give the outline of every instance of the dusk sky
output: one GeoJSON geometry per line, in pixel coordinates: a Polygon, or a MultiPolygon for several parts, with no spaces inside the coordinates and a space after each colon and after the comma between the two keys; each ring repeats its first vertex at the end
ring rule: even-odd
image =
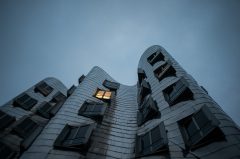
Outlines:
{"type": "Polygon", "coordinates": [[[0,7],[0,106],[46,77],[56,77],[69,87],[73,84],[77,85],[78,78],[83,74],[87,74],[93,66],[100,66],[115,79],[123,84],[130,85],[136,84],[137,78],[137,67],[140,57],[145,50],[152,45],[161,45],[177,60],[184,69],[196,79],[199,84],[204,86],[209,93],[224,110],[229,115],[240,125],[240,70],[240,0],[234,0],[149,0],[98,0],[94,1],[72,0],[23,0],[19,1],[1,0],[0,7]]]}

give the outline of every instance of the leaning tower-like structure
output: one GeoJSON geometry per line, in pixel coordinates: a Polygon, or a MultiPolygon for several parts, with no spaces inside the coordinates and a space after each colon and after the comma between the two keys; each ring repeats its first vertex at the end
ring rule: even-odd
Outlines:
{"type": "Polygon", "coordinates": [[[239,128],[232,120],[208,94],[208,92],[195,81],[171,56],[165,49],[160,46],[152,46],[143,53],[140,59],[136,75],[138,76],[137,84],[133,86],[127,86],[119,83],[99,67],[93,67],[91,71],[85,76],[83,75],[79,78],[78,85],[67,89],[61,82],[54,78],[46,78],[14,98],[5,104],[0,109],[0,159],[10,159],[14,158],[29,159],[62,159],[74,159],[85,158],[100,159],[113,158],[117,159],[140,158],[149,159],[164,158],[202,158],[206,159],[219,158],[226,158],[233,159],[240,158],[240,132],[239,128]]]}

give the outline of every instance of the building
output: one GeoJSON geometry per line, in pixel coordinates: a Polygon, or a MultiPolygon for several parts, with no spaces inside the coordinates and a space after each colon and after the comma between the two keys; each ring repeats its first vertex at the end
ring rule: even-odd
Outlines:
{"type": "Polygon", "coordinates": [[[61,82],[54,78],[46,78],[5,104],[0,109],[0,158],[43,159],[69,159],[90,158],[94,159],[109,158],[142,158],[146,159],[165,158],[201,158],[205,159],[220,158],[233,159],[240,158],[240,133],[239,128],[233,121],[209,95],[207,91],[196,82],[170,55],[165,49],[159,46],[150,46],[141,57],[137,72],[138,80],[137,84],[133,86],[127,86],[120,84],[99,67],[94,67],[85,77],[84,75],[79,78],[79,85],[67,89],[61,82]]]}

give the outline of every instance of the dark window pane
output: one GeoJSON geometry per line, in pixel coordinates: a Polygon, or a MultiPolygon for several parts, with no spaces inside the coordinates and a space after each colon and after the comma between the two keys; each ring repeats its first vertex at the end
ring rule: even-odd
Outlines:
{"type": "Polygon", "coordinates": [[[0,142],[0,158],[3,159],[8,159],[12,158],[15,154],[11,149],[12,148],[10,148],[6,145],[4,143],[0,142]]]}
{"type": "Polygon", "coordinates": [[[0,110],[0,130],[1,130],[7,127],[12,123],[15,121],[15,117],[13,117],[0,110]]]}
{"type": "Polygon", "coordinates": [[[38,126],[37,123],[36,123],[28,117],[26,118],[19,124],[14,128],[14,130],[20,137],[25,138],[29,136],[38,126]]]}
{"type": "Polygon", "coordinates": [[[199,131],[197,127],[196,126],[192,120],[186,127],[187,132],[190,138],[192,137],[190,136],[192,136],[197,132],[199,131]]]}

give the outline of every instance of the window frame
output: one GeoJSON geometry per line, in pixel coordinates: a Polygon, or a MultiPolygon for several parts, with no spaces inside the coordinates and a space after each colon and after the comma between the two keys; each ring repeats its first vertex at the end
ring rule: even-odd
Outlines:
{"type": "Polygon", "coordinates": [[[0,130],[3,130],[17,120],[16,119],[14,116],[12,116],[1,110],[0,111],[0,130]]]}
{"type": "Polygon", "coordinates": [[[88,124],[76,126],[72,125],[66,124],[56,139],[54,143],[54,147],[58,149],[71,150],[76,151],[80,151],[82,153],[86,153],[90,145],[90,139],[94,129],[94,124],[88,124]],[[64,145],[64,140],[66,140],[69,136],[71,132],[71,129],[76,128],[78,128],[78,130],[73,137],[67,140],[72,140],[76,139],[77,135],[78,135],[78,131],[81,131],[81,127],[86,127],[84,126],[88,126],[87,132],[83,135],[85,135],[84,142],[70,146],[64,145]]]}
{"type": "Polygon", "coordinates": [[[32,109],[38,102],[35,98],[33,98],[29,95],[26,93],[22,93],[22,94],[18,96],[18,97],[13,100],[13,106],[17,107],[21,107],[23,109],[28,111],[32,109]],[[24,97],[24,95],[26,99],[24,100],[20,99],[22,98],[24,97]],[[31,101],[31,105],[29,105],[29,103],[27,102],[31,101]]]}
{"type": "Polygon", "coordinates": [[[119,90],[120,84],[116,82],[112,82],[106,79],[106,80],[103,81],[103,86],[111,90],[116,91],[118,88],[119,90]]]}
{"type": "Polygon", "coordinates": [[[13,158],[16,154],[16,153],[12,148],[1,141],[0,142],[0,149],[1,151],[0,150],[1,157],[2,159],[2,157],[8,159],[9,159],[13,158]],[[6,152],[4,154],[6,156],[1,156],[3,155],[1,152],[2,151],[6,152]],[[7,151],[7,155],[6,153],[7,151]]]}
{"type": "Polygon", "coordinates": [[[175,69],[172,65],[171,61],[169,60],[165,62],[165,63],[154,70],[154,74],[156,78],[160,81],[164,79],[165,78],[173,76],[176,76],[176,71],[175,69]]]}
{"type": "Polygon", "coordinates": [[[180,78],[179,80],[172,84],[167,87],[162,91],[166,102],[170,105],[168,106],[173,106],[177,104],[185,101],[194,100],[194,95],[192,91],[189,87],[189,85],[184,78],[180,78]]]}
{"type": "Polygon", "coordinates": [[[149,95],[145,97],[144,101],[140,107],[138,112],[137,113],[137,122],[138,126],[140,126],[147,122],[147,121],[151,120],[155,118],[160,118],[161,114],[159,111],[159,109],[157,105],[156,101],[154,101],[152,97],[150,96],[152,95],[149,95]]]}
{"type": "Polygon", "coordinates": [[[44,81],[42,81],[36,85],[34,91],[37,92],[41,93],[44,97],[46,97],[50,94],[51,94],[52,91],[53,93],[53,87],[52,87],[44,81]]]}
{"type": "Polygon", "coordinates": [[[160,61],[164,61],[165,60],[165,56],[163,54],[160,50],[157,50],[157,51],[150,55],[147,59],[148,63],[153,66],[154,65],[158,62],[160,61]]]}
{"type": "Polygon", "coordinates": [[[164,153],[168,151],[168,140],[166,131],[165,126],[163,122],[161,122],[156,126],[152,128],[152,129],[141,135],[137,135],[136,138],[136,150],[135,148],[136,157],[141,157],[151,155],[153,155],[157,153],[164,153]],[[160,145],[159,142],[154,142],[155,144],[153,144],[152,132],[156,129],[158,129],[158,134],[159,132],[160,139],[158,139],[158,141],[161,140],[160,143],[160,145]],[[149,144],[149,145],[145,146],[149,148],[148,150],[144,150],[144,142],[142,138],[143,138],[144,136],[149,144]],[[153,147],[157,145],[156,144],[159,144],[157,147],[153,147]]]}
{"type": "Polygon", "coordinates": [[[38,121],[35,120],[31,117],[27,115],[25,116],[24,116],[17,121],[15,126],[13,127],[12,132],[12,133],[17,135],[18,136],[23,139],[20,146],[21,148],[21,149],[25,150],[29,148],[34,141],[41,132],[43,129],[46,123],[42,124],[38,121]],[[31,121],[32,126],[30,128],[29,121],[31,121]]]}
{"type": "Polygon", "coordinates": [[[52,98],[52,102],[53,102],[57,103],[61,101],[64,101],[68,98],[61,92],[59,91],[55,93],[52,98]]]}
{"type": "Polygon", "coordinates": [[[145,97],[149,94],[151,94],[151,87],[149,83],[144,79],[141,84],[140,87],[139,89],[138,87],[138,101],[139,105],[141,105],[145,97]]]}
{"type": "Polygon", "coordinates": [[[220,123],[214,115],[215,114],[212,114],[207,105],[203,105],[199,110],[192,114],[178,121],[178,125],[180,129],[180,131],[184,140],[185,146],[190,149],[193,150],[194,150],[205,145],[210,144],[215,141],[219,141],[224,139],[225,138],[223,132],[220,130],[219,125],[220,123]],[[196,116],[200,114],[202,113],[205,118],[205,123],[207,119],[207,123],[209,123],[206,125],[206,123],[201,127],[199,123],[199,121],[197,121],[196,116]],[[197,130],[198,131],[194,132],[192,136],[190,136],[188,131],[190,123],[194,124],[194,125],[197,130]],[[199,134],[201,136],[194,141],[190,141],[192,140],[191,137],[195,134],[199,134]],[[208,131],[204,132],[203,130],[204,127],[207,128],[205,127],[208,126],[208,131]],[[205,139],[208,138],[207,140],[205,139]]]}
{"type": "Polygon", "coordinates": [[[97,88],[97,90],[95,92],[94,97],[100,100],[106,101],[110,101],[112,97],[112,93],[114,92],[106,90],[105,90],[97,88]],[[100,91],[101,91],[104,93],[100,96],[102,97],[99,97],[97,96],[100,91]],[[110,93],[110,94],[109,98],[106,98],[105,95],[106,93],[110,93]]]}
{"type": "Polygon", "coordinates": [[[146,77],[147,79],[147,77],[144,70],[142,68],[138,68],[138,81],[140,86],[142,82],[142,79],[143,81],[146,77]]]}
{"type": "Polygon", "coordinates": [[[102,103],[86,100],[82,105],[78,111],[78,115],[84,116],[95,120],[99,122],[101,122],[103,118],[105,112],[107,108],[107,104],[106,103],[102,103]],[[100,111],[95,111],[93,110],[98,108],[96,107],[100,107],[101,108],[100,111]],[[91,107],[92,111],[86,111],[87,109],[87,107],[91,107]]]}
{"type": "Polygon", "coordinates": [[[71,96],[74,91],[75,91],[77,87],[74,85],[73,85],[68,89],[67,93],[67,97],[71,96]]]}

